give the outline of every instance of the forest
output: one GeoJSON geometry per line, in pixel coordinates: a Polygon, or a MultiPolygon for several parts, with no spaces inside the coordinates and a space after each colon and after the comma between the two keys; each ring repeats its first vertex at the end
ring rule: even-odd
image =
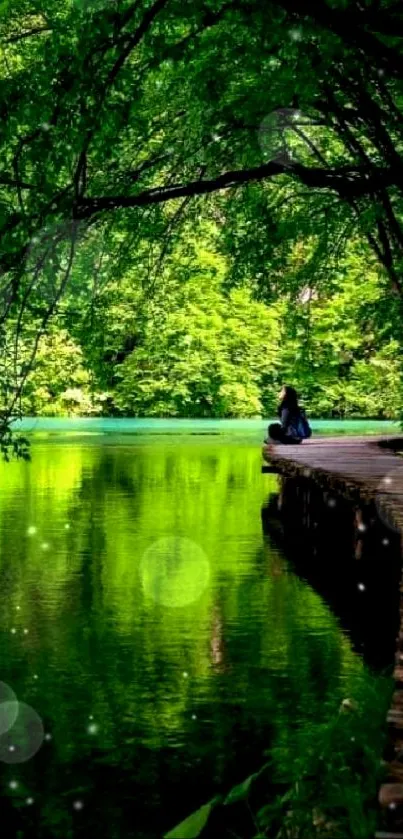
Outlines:
{"type": "Polygon", "coordinates": [[[1,436],[5,448],[10,444],[10,419],[22,415],[107,415],[179,417],[250,417],[274,415],[278,390],[284,382],[295,384],[312,416],[398,418],[402,415],[402,101],[400,48],[403,31],[400,5],[390,0],[375,2],[260,0],[158,0],[154,2],[91,0],[4,1],[0,20],[1,90],[0,254],[1,436]]]}
{"type": "Polygon", "coordinates": [[[117,415],[175,417],[238,417],[271,416],[275,413],[277,396],[283,381],[296,383],[311,413],[324,417],[360,416],[398,419],[401,405],[401,366],[398,330],[387,309],[388,296],[376,265],[364,265],[364,255],[350,253],[333,273],[331,292],[307,286],[295,294],[291,292],[266,302],[255,298],[250,281],[229,290],[224,289],[228,273],[225,259],[215,251],[194,245],[186,263],[174,254],[170,272],[149,298],[140,292],[134,270],[117,282],[108,282],[92,296],[82,268],[72,280],[81,296],[85,287],[90,304],[79,309],[73,293],[67,293],[62,310],[39,343],[34,370],[27,380],[21,404],[25,415],[117,415]]]}

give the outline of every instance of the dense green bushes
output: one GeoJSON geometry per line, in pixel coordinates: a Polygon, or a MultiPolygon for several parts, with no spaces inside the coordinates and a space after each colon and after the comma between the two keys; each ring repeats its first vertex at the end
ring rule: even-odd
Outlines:
{"type": "Polygon", "coordinates": [[[225,292],[225,261],[220,257],[197,248],[190,266],[177,265],[151,295],[141,294],[132,275],[117,284],[106,284],[89,317],[69,318],[69,309],[76,304],[74,285],[67,301],[64,323],[56,322],[51,332],[40,344],[34,372],[29,379],[23,401],[24,413],[53,415],[62,414],[83,415],[109,413],[134,416],[223,417],[272,416],[275,411],[278,391],[283,382],[295,383],[311,416],[399,418],[402,403],[400,350],[397,338],[399,319],[380,275],[371,266],[364,271],[362,261],[350,254],[326,288],[306,288],[296,294],[289,292],[267,303],[256,300],[247,285],[225,292]]]}

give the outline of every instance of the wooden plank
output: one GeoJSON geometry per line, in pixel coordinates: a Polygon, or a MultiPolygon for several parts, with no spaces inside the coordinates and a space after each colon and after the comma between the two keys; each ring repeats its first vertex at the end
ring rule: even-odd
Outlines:
{"type": "Polygon", "coordinates": [[[396,510],[403,522],[403,459],[396,455],[394,449],[398,446],[399,437],[389,441],[392,447],[389,451],[385,446],[387,438],[379,437],[374,439],[363,438],[353,439],[335,438],[305,441],[299,446],[289,446],[277,444],[263,446],[263,457],[267,464],[285,474],[294,473],[306,477],[322,478],[334,484],[339,479],[344,482],[339,488],[344,493],[348,484],[352,490],[356,489],[364,492],[367,498],[378,496],[386,500],[393,499],[393,506],[396,506],[395,496],[401,496],[401,503],[396,510]]]}

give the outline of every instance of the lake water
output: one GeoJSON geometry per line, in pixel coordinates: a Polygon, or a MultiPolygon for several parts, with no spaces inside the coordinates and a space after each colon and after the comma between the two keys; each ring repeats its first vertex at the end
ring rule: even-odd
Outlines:
{"type": "Polygon", "coordinates": [[[128,429],[111,420],[37,422],[36,432],[64,432],[51,438],[33,437],[32,463],[0,463],[0,678],[27,707],[25,731],[16,724],[0,739],[3,817],[11,820],[10,836],[56,839],[97,836],[148,839],[159,836],[217,792],[238,782],[266,761],[265,753],[281,748],[292,753],[295,734],[324,724],[356,687],[374,690],[374,678],[328,606],[315,590],[294,572],[279,548],[262,533],[261,510],[269,494],[277,490],[276,476],[260,474],[263,424],[178,423],[157,421],[128,429]]]}
{"type": "MultiPolygon", "coordinates": [[[[142,436],[161,434],[168,435],[224,435],[227,439],[237,437],[254,439],[257,444],[265,436],[268,423],[275,421],[276,418],[247,420],[242,419],[212,420],[208,419],[196,420],[181,419],[125,418],[42,418],[28,417],[14,423],[17,429],[37,435],[46,436],[63,433],[64,440],[73,435],[113,435],[115,444],[121,436],[131,435],[142,436]]],[[[352,419],[348,420],[331,420],[313,419],[311,423],[314,434],[324,435],[399,434],[399,423],[390,421],[352,419]]]]}

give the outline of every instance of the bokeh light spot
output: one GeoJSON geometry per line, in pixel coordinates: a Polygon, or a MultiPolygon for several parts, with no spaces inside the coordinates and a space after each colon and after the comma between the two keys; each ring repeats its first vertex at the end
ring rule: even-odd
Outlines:
{"type": "Polygon", "coordinates": [[[32,707],[22,702],[5,702],[0,705],[0,713],[3,711],[5,718],[9,720],[15,712],[17,707],[17,713],[11,726],[0,737],[0,761],[9,764],[19,764],[27,761],[35,755],[42,745],[44,738],[44,731],[42,722],[39,716],[32,707]]]}
{"type": "Polygon", "coordinates": [[[0,736],[7,732],[15,723],[18,713],[18,706],[17,697],[9,686],[5,682],[0,682],[0,736]]]}
{"type": "Polygon", "coordinates": [[[160,539],[149,547],[143,556],[140,569],[142,583],[145,594],[157,603],[169,607],[180,607],[188,605],[198,600],[208,585],[210,576],[210,566],[206,555],[200,546],[189,539],[182,537],[171,536],[160,539]]]}
{"type": "Polygon", "coordinates": [[[296,140],[297,136],[295,130],[301,122],[305,124],[306,120],[299,110],[291,108],[280,108],[267,115],[260,124],[258,135],[259,143],[265,159],[268,162],[276,162],[284,168],[292,165],[297,160],[299,148],[296,140]]]}

